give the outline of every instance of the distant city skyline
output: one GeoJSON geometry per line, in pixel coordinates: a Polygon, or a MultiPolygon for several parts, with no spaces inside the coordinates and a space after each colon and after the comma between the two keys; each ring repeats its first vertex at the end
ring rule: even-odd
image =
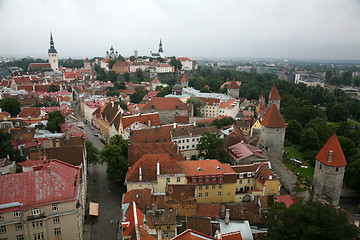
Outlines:
{"type": "Polygon", "coordinates": [[[67,0],[0,0],[0,27],[2,34],[0,41],[0,57],[24,57],[28,56],[46,59],[51,30],[53,34],[55,46],[61,59],[69,58],[104,57],[107,50],[112,46],[123,56],[130,56],[134,54],[134,50],[138,50],[139,56],[148,55],[150,51],[156,52],[161,37],[165,56],[185,56],[191,58],[248,58],[360,60],[360,34],[358,27],[360,20],[360,1],[354,0],[343,1],[333,0],[321,0],[317,1],[305,0],[294,1],[278,0],[202,1],[183,1],[171,2],[163,0],[147,1],[143,0],[127,1],[106,0],[108,1],[82,0],[73,1],[67,0]]]}

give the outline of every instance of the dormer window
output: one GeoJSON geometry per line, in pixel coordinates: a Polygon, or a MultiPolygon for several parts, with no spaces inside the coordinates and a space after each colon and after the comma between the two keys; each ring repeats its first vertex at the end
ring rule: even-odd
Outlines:
{"type": "Polygon", "coordinates": [[[202,170],[199,166],[197,169],[198,172],[202,171],[202,170]]]}
{"type": "Polygon", "coordinates": [[[221,170],[221,167],[219,166],[216,167],[217,170],[221,170]]]}
{"type": "Polygon", "coordinates": [[[151,105],[151,109],[154,109],[156,107],[153,105],[151,105]]]}

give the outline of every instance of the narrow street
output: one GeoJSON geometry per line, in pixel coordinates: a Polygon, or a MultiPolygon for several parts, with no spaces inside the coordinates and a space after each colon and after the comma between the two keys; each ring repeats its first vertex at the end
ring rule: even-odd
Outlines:
{"type": "MultiPolygon", "coordinates": [[[[87,211],[86,215],[85,224],[86,226],[83,228],[90,232],[84,234],[84,239],[89,239],[93,240],[100,239],[116,239],[119,220],[121,219],[121,199],[123,188],[119,185],[108,180],[106,174],[107,164],[88,164],[88,180],[87,203],[87,210],[88,208],[89,202],[94,202],[99,203],[99,216],[96,222],[90,223],[87,211]]],[[[92,125],[88,123],[84,125],[84,129],[87,135],[87,140],[91,141],[95,147],[101,151],[104,146],[99,137],[95,136],[95,133],[99,133],[98,129],[91,130],[92,125]]],[[[79,116],[79,121],[84,121],[77,108],[74,108],[77,116],[79,116]]]]}

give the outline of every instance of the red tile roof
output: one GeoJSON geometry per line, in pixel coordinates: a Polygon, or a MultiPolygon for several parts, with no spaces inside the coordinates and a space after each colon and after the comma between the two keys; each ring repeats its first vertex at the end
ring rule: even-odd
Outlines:
{"type": "Polygon", "coordinates": [[[236,173],[235,172],[228,164],[223,164],[221,163],[217,160],[198,160],[196,161],[187,161],[179,162],[179,164],[184,171],[187,176],[196,176],[215,175],[232,173],[236,173]]]}
{"type": "Polygon", "coordinates": [[[205,105],[216,106],[220,104],[220,99],[210,98],[199,98],[200,100],[204,102],[205,105]]]}
{"type": "Polygon", "coordinates": [[[243,239],[241,233],[242,232],[229,232],[231,233],[226,233],[222,234],[222,240],[241,240],[243,239]]]}
{"type": "Polygon", "coordinates": [[[157,181],[157,166],[159,162],[160,174],[181,174],[183,173],[176,159],[169,154],[146,154],[141,157],[127,172],[126,181],[131,182],[152,182],[157,181]],[[139,172],[139,168],[143,169],[142,170],[142,179],[140,180],[139,172]]]}
{"type": "Polygon", "coordinates": [[[21,110],[21,111],[18,115],[19,117],[24,118],[30,117],[35,118],[41,117],[40,116],[41,112],[40,111],[40,107],[28,107],[30,108],[25,108],[21,110]]]}
{"type": "Polygon", "coordinates": [[[221,208],[221,206],[222,205],[218,204],[201,203],[197,204],[197,216],[204,217],[206,217],[217,218],[221,216],[220,212],[221,208]]]}
{"type": "Polygon", "coordinates": [[[269,95],[268,99],[271,100],[279,100],[281,99],[277,89],[275,85],[276,84],[274,84],[269,95]]]}
{"type": "Polygon", "coordinates": [[[136,203],[144,213],[145,211],[153,209],[152,208],[152,201],[151,190],[149,189],[135,189],[124,193],[123,198],[123,203],[129,203],[136,202],[136,203]]]}
{"type": "Polygon", "coordinates": [[[130,142],[133,143],[145,143],[166,142],[171,142],[171,138],[170,133],[171,128],[167,127],[158,127],[156,128],[146,129],[134,131],[133,130],[130,134],[130,142]]]}
{"type": "Polygon", "coordinates": [[[156,126],[160,126],[160,122],[159,115],[158,113],[150,113],[146,114],[142,114],[127,116],[122,117],[121,120],[123,128],[124,129],[128,127],[132,124],[136,122],[142,123],[149,126],[150,127],[156,126]]]}
{"type": "Polygon", "coordinates": [[[78,185],[73,182],[80,179],[80,168],[71,165],[58,160],[51,160],[47,167],[42,170],[37,171],[3,175],[0,176],[0,192],[2,193],[0,196],[0,204],[5,204],[15,202],[20,202],[25,207],[48,203],[70,200],[74,200],[76,197],[78,185]]]}
{"type": "Polygon", "coordinates": [[[159,79],[156,78],[152,80],[151,83],[161,83],[159,79]]]}
{"type": "Polygon", "coordinates": [[[182,62],[183,61],[191,61],[189,58],[185,57],[180,57],[176,59],[180,61],[182,62]]]}
{"type": "Polygon", "coordinates": [[[345,157],[342,150],[341,146],[335,133],[334,133],[326,143],[320,151],[315,158],[319,161],[326,165],[334,167],[345,167],[347,164],[345,157]],[[329,160],[330,151],[332,151],[332,157],[330,163],[329,160]]]}
{"type": "Polygon", "coordinates": [[[188,78],[187,78],[186,74],[184,74],[181,80],[181,82],[188,82],[188,78]]]}
{"type": "Polygon", "coordinates": [[[281,202],[285,203],[286,207],[289,208],[292,204],[296,202],[296,200],[291,198],[293,197],[290,195],[278,195],[280,196],[275,196],[274,199],[275,202],[281,202]]]}
{"type": "Polygon", "coordinates": [[[264,126],[270,128],[285,128],[286,126],[286,125],[280,113],[275,104],[273,104],[273,105],[267,113],[264,120],[260,123],[264,126]]]}
{"type": "Polygon", "coordinates": [[[28,69],[51,69],[51,65],[48,63],[30,63],[28,67],[28,69]]]}
{"type": "Polygon", "coordinates": [[[90,60],[87,58],[82,61],[85,63],[90,63],[90,60]]]}
{"type": "Polygon", "coordinates": [[[218,239],[201,233],[190,229],[187,229],[187,230],[178,235],[171,239],[174,240],[218,240],[218,239]]]}
{"type": "Polygon", "coordinates": [[[239,86],[236,81],[235,78],[234,78],[228,86],[228,89],[238,89],[239,87],[239,86]]]}
{"type": "Polygon", "coordinates": [[[180,99],[176,98],[155,97],[154,97],[141,109],[144,110],[153,110],[151,109],[158,110],[188,110],[188,108],[186,106],[180,99]]]}
{"type": "Polygon", "coordinates": [[[189,124],[189,116],[174,116],[174,122],[176,123],[189,124]]]}
{"type": "Polygon", "coordinates": [[[259,96],[259,99],[264,99],[264,94],[262,90],[259,96]]]}

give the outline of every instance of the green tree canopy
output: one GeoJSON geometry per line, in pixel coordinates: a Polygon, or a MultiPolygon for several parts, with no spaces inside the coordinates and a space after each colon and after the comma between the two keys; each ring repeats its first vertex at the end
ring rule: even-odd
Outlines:
{"type": "Polygon", "coordinates": [[[172,89],[173,87],[174,86],[170,85],[168,86],[167,86],[160,91],[157,95],[157,97],[163,97],[167,95],[172,93],[172,89]]]}
{"type": "Polygon", "coordinates": [[[303,129],[301,124],[296,120],[291,120],[288,124],[286,128],[285,138],[289,141],[294,144],[298,144],[300,143],[300,139],[303,129]]]}
{"type": "Polygon", "coordinates": [[[93,145],[91,141],[85,140],[86,154],[88,164],[89,163],[98,163],[99,159],[98,158],[99,150],[94,146],[93,145]]]}
{"type": "Polygon", "coordinates": [[[107,77],[106,79],[107,81],[111,81],[113,83],[117,81],[118,74],[114,71],[109,71],[107,73],[107,77]]]}
{"type": "Polygon", "coordinates": [[[199,153],[198,156],[199,158],[208,159],[216,159],[220,161],[221,162],[229,162],[228,156],[226,152],[224,151],[222,147],[224,139],[221,138],[219,133],[214,133],[207,132],[203,133],[197,146],[197,149],[199,153]]]}
{"type": "Polygon", "coordinates": [[[130,80],[130,76],[128,72],[125,72],[123,75],[123,79],[126,83],[127,82],[130,80]]]}
{"type": "Polygon", "coordinates": [[[175,68],[175,71],[180,70],[181,70],[182,66],[182,63],[174,57],[171,57],[171,59],[169,63],[169,64],[175,68]]]}
{"type": "Polygon", "coordinates": [[[135,74],[137,78],[141,81],[144,81],[143,71],[139,68],[137,69],[135,74]]]}
{"type": "Polygon", "coordinates": [[[334,103],[329,103],[326,107],[326,115],[329,121],[334,122],[346,122],[348,119],[349,115],[349,111],[347,107],[344,103],[336,103],[332,102],[334,103]]]}
{"type": "Polygon", "coordinates": [[[201,116],[200,109],[203,105],[204,107],[204,102],[198,98],[192,97],[187,99],[187,103],[190,103],[194,105],[194,116],[201,116]]]}
{"type": "Polygon", "coordinates": [[[48,114],[48,118],[47,129],[52,132],[56,132],[60,133],[61,131],[61,123],[65,123],[65,118],[60,111],[53,111],[48,114]]]}
{"type": "Polygon", "coordinates": [[[303,150],[318,150],[320,146],[320,142],[317,133],[312,128],[308,128],[303,131],[300,138],[300,144],[303,150]]]}
{"type": "Polygon", "coordinates": [[[10,98],[5,98],[0,102],[0,106],[2,109],[2,111],[6,111],[6,112],[10,113],[11,117],[15,117],[20,113],[21,109],[21,105],[20,101],[15,98],[9,97],[10,98]]]}
{"type": "Polygon", "coordinates": [[[4,158],[8,156],[6,155],[11,155],[13,150],[13,146],[11,140],[11,135],[7,133],[0,131],[0,150],[1,148],[0,154],[0,158],[4,158]]]}
{"type": "Polygon", "coordinates": [[[136,88],[136,90],[130,97],[130,101],[133,103],[137,103],[141,102],[143,98],[146,94],[146,92],[142,89],[144,88],[136,88]]]}
{"type": "Polygon", "coordinates": [[[128,163],[127,159],[128,155],[128,142],[123,139],[121,135],[114,135],[110,140],[109,144],[105,145],[103,149],[100,153],[100,161],[103,163],[107,163],[107,175],[108,179],[114,182],[118,182],[123,183],[125,179],[126,173],[128,169],[128,163]]]}
{"type": "Polygon", "coordinates": [[[358,231],[355,225],[349,223],[345,212],[330,205],[317,202],[308,202],[304,204],[298,202],[286,208],[285,204],[274,203],[270,210],[270,219],[267,224],[268,229],[267,238],[269,240],[348,240],[357,236],[358,231]]]}
{"type": "Polygon", "coordinates": [[[231,117],[224,117],[226,118],[217,119],[213,120],[211,124],[209,125],[217,127],[218,129],[222,129],[220,128],[231,125],[236,123],[236,120],[231,117]]]}

